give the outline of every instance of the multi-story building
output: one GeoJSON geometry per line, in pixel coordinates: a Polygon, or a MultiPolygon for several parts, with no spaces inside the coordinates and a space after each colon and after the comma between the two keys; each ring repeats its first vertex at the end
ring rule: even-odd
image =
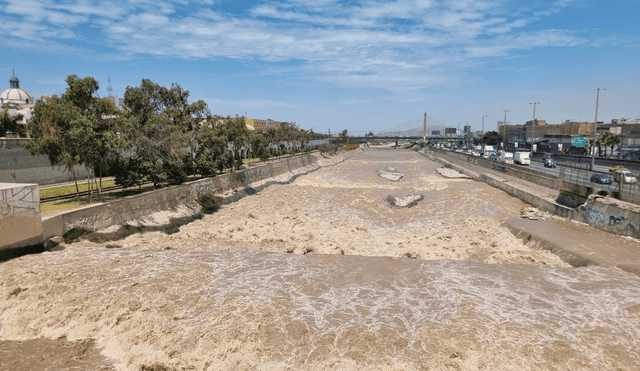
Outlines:
{"type": "Polygon", "coordinates": [[[270,129],[268,128],[276,129],[280,128],[282,123],[279,121],[275,121],[271,119],[259,119],[245,118],[245,124],[249,125],[256,129],[270,129]]]}

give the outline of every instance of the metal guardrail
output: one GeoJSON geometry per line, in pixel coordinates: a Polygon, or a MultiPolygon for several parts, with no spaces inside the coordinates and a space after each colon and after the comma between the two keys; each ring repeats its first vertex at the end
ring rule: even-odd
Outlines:
{"type": "Polygon", "coordinates": [[[591,188],[595,190],[606,191],[617,195],[620,200],[633,203],[640,204],[640,183],[621,183],[614,181],[610,184],[604,184],[592,182],[591,179],[592,175],[599,172],[592,172],[587,169],[583,169],[567,167],[561,167],[559,170],[559,174],[563,181],[574,184],[591,188]]]}
{"type": "MultiPolygon", "coordinates": [[[[591,182],[591,176],[596,173],[602,173],[597,171],[589,171],[590,163],[582,162],[572,162],[566,159],[559,161],[557,157],[554,157],[557,161],[559,172],[558,176],[552,175],[534,170],[517,167],[517,171],[532,176],[537,176],[552,179],[560,179],[564,182],[586,187],[591,188],[596,192],[600,191],[604,191],[612,193],[619,199],[626,202],[640,204],[640,183],[619,183],[614,181],[610,184],[603,184],[591,182]]],[[[512,165],[496,162],[490,166],[490,168],[478,165],[478,161],[484,160],[478,157],[460,153],[453,153],[442,151],[438,152],[446,156],[447,161],[463,166],[471,167],[471,170],[479,173],[488,171],[498,174],[507,174],[513,176],[515,174],[509,174],[512,165]]],[[[427,148],[427,152],[432,154],[436,151],[427,148]]]]}

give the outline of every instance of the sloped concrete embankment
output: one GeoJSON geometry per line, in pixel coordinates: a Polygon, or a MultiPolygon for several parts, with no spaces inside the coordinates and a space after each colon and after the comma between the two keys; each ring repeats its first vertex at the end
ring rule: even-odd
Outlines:
{"type": "MultiPolygon", "coordinates": [[[[558,192],[556,200],[548,199],[522,188],[502,180],[478,169],[471,170],[455,161],[447,161],[451,158],[441,158],[436,154],[424,155],[437,162],[450,164],[454,169],[502,190],[539,209],[565,218],[585,223],[608,232],[640,239],[640,206],[608,197],[604,197],[594,194],[579,200],[569,200],[568,198],[575,193],[566,182],[558,182],[555,187],[548,188],[558,192]],[[570,207],[565,205],[575,206],[570,207]]],[[[518,172],[511,172],[510,175],[517,177],[518,172]]],[[[529,181],[529,175],[523,180],[529,181]]],[[[545,179],[545,184],[550,182],[545,179]]],[[[533,173],[530,169],[527,173],[533,173]]]]}
{"type": "Polygon", "coordinates": [[[508,221],[503,224],[515,237],[520,239],[531,248],[547,250],[561,258],[565,262],[574,267],[581,267],[593,265],[601,265],[598,261],[593,259],[585,253],[581,253],[571,250],[565,248],[545,237],[543,233],[537,233],[536,231],[532,231],[529,226],[523,226],[513,221],[508,221]]]}
{"type": "Polygon", "coordinates": [[[609,197],[605,197],[593,194],[589,196],[585,203],[576,208],[572,219],[586,223],[600,229],[621,235],[640,239],[640,206],[631,204],[609,197]]]}
{"type": "MultiPolygon", "coordinates": [[[[501,190],[539,209],[568,219],[585,223],[602,230],[622,236],[640,238],[640,206],[611,198],[592,194],[580,205],[574,208],[566,206],[528,190],[483,172],[476,172],[452,161],[450,162],[436,156],[426,156],[443,164],[449,164],[452,168],[501,190]]],[[[640,264],[636,263],[637,259],[629,259],[624,256],[626,252],[637,252],[635,244],[619,250],[623,252],[621,258],[608,260],[593,256],[587,251],[583,251],[579,248],[565,241],[561,243],[547,238],[548,228],[537,228],[512,221],[508,221],[504,224],[516,237],[521,238],[532,247],[548,250],[559,256],[566,262],[575,267],[594,265],[613,266],[640,276],[640,264]]],[[[562,189],[558,189],[558,200],[563,197],[562,189]]],[[[601,241],[605,247],[612,241],[601,241]]]]}
{"type": "MultiPolygon", "coordinates": [[[[282,184],[290,182],[298,176],[317,170],[320,166],[314,156],[308,154],[281,160],[229,174],[199,180],[124,198],[116,201],[86,207],[43,219],[43,239],[60,236],[73,229],[80,229],[88,231],[100,231],[111,227],[110,235],[123,237],[124,233],[114,233],[114,225],[134,231],[140,231],[145,226],[160,228],[184,224],[201,216],[202,210],[197,200],[200,195],[208,193],[222,197],[224,204],[258,192],[272,184],[282,184]]],[[[335,161],[339,161],[338,155],[335,161]]]]}

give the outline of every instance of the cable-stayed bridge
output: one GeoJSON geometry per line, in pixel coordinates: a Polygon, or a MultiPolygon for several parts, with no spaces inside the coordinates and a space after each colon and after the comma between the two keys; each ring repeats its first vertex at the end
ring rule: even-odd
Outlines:
{"type": "Polygon", "coordinates": [[[375,132],[371,131],[361,132],[349,132],[350,137],[357,140],[376,139],[405,139],[412,140],[435,139],[460,140],[462,137],[462,130],[458,127],[446,127],[444,123],[426,114],[424,114],[382,131],[375,132]]]}

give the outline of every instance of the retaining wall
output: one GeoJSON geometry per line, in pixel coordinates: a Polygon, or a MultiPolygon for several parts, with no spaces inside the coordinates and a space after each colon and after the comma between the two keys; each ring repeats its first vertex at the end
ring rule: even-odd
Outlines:
{"type": "MultiPolygon", "coordinates": [[[[8,139],[0,140],[0,144],[10,147],[6,149],[0,149],[0,182],[12,183],[14,180],[10,173],[14,172],[18,183],[35,183],[41,185],[51,184],[65,182],[73,180],[73,175],[63,167],[55,166],[51,166],[48,157],[43,155],[38,155],[34,156],[22,147],[23,144],[18,145],[12,142],[7,143],[8,139]]],[[[76,174],[79,180],[86,179],[88,171],[83,166],[76,166],[76,174]]],[[[25,141],[21,139],[14,139],[14,141],[25,141]]]]}
{"type": "Polygon", "coordinates": [[[636,238],[640,238],[640,207],[630,208],[628,204],[618,202],[614,199],[594,195],[589,197],[587,201],[575,210],[578,211],[572,219],[584,222],[603,230],[622,235],[636,238]]]}
{"type": "Polygon", "coordinates": [[[485,168],[500,172],[536,184],[544,186],[548,188],[560,190],[563,186],[563,180],[559,177],[538,172],[534,170],[530,170],[525,166],[509,164],[474,156],[470,156],[459,153],[449,151],[433,150],[434,152],[447,157],[451,157],[466,162],[485,168]]]}
{"type": "MultiPolygon", "coordinates": [[[[236,172],[203,179],[128,197],[108,203],[90,206],[43,219],[43,239],[61,235],[74,228],[80,228],[95,231],[137,219],[161,211],[175,210],[183,205],[193,209],[199,209],[197,202],[198,196],[204,193],[221,194],[240,189],[244,195],[255,193],[278,180],[264,183],[265,179],[276,177],[284,173],[295,175],[305,172],[300,170],[315,163],[317,159],[313,155],[305,154],[258,166],[236,172]],[[257,182],[259,189],[249,187],[257,182]]],[[[240,195],[227,197],[227,201],[236,200],[240,195]]]]}
{"type": "MultiPolygon", "coordinates": [[[[573,220],[583,222],[602,230],[617,234],[640,239],[640,206],[634,205],[611,198],[597,195],[591,195],[587,198],[581,198],[580,204],[574,208],[565,206],[553,201],[548,200],[495,178],[489,174],[479,174],[478,179],[515,197],[541,210],[552,213],[573,220]]],[[[560,182],[556,183],[556,187],[547,187],[559,191],[558,200],[572,196],[572,192],[580,193],[586,191],[578,186],[571,186],[560,179],[560,182]]],[[[536,183],[529,180],[534,172],[513,170],[509,164],[504,167],[511,169],[509,175],[520,178],[519,174],[524,175],[521,179],[536,183]]],[[[438,155],[441,162],[450,159],[459,157],[443,151],[433,152],[438,155]]],[[[479,166],[481,161],[477,161],[479,166]]],[[[471,160],[466,162],[473,163],[471,160]]]]}
{"type": "Polygon", "coordinates": [[[541,210],[568,218],[572,218],[575,210],[573,209],[545,199],[513,186],[487,174],[480,174],[480,179],[486,183],[496,188],[500,189],[513,196],[541,210]]]}
{"type": "Polygon", "coordinates": [[[40,216],[39,193],[39,188],[37,184],[26,184],[0,183],[0,256],[3,255],[3,250],[22,247],[37,244],[42,242],[42,224],[40,216]]]}
{"type": "Polygon", "coordinates": [[[26,143],[30,140],[26,138],[0,138],[0,149],[21,149],[23,148],[25,143],[26,143]]]}

